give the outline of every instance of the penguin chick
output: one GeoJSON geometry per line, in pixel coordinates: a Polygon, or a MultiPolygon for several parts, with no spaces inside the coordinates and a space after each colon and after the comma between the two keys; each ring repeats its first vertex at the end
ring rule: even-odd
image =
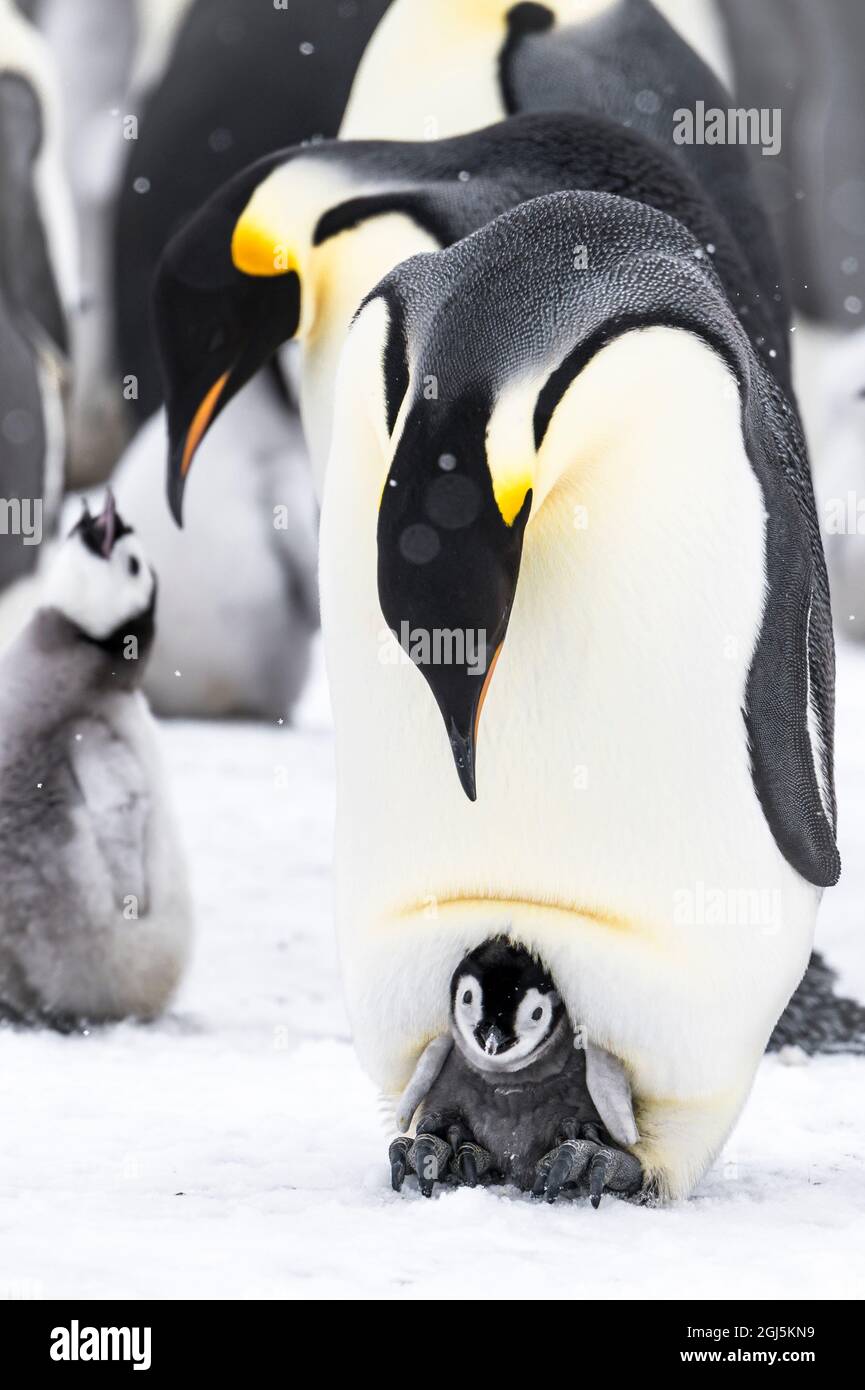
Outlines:
{"type": "MultiPolygon", "coordinates": [[[[587,1053],[575,1033],[551,976],[526,949],[495,938],[467,955],[451,978],[450,1029],[452,1044],[424,1100],[415,1140],[401,1134],[390,1147],[393,1189],[400,1191],[407,1171],[417,1172],[421,1193],[431,1197],[436,1179],[448,1174],[473,1187],[481,1176],[500,1176],[553,1202],[563,1188],[587,1180],[594,1208],[606,1189],[632,1195],[641,1186],[642,1168],[636,1157],[615,1145],[600,1113],[611,1092],[596,1070],[594,1086],[588,1078],[587,1053]]],[[[619,1087],[630,1112],[630,1091],[622,1072],[619,1087]]]]}
{"type": "Polygon", "coordinates": [[[46,581],[44,603],[0,661],[0,1012],[13,1021],[70,1026],[83,1020],[104,1021],[131,1016],[149,1019],[163,1009],[177,983],[188,955],[190,910],[185,871],[162,783],[154,726],[139,689],[154,632],[156,582],[137,537],[118,515],[110,493],[99,517],[85,512],[61,547],[46,581]]]}

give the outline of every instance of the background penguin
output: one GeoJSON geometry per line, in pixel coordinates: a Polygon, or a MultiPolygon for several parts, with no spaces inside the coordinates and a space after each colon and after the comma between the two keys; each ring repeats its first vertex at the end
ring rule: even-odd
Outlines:
{"type": "Polygon", "coordinates": [[[447,250],[406,261],[382,282],[357,318],[344,350],[322,517],[321,570],[324,629],[337,740],[337,910],[347,995],[360,1058],[384,1089],[400,1090],[415,1055],[447,1025],[448,981],[465,952],[501,932],[544,958],[571,1016],[625,1065],[634,1092],[641,1164],[666,1194],[687,1194],[730,1132],[769,1037],[808,962],[821,889],[838,879],[832,761],[834,661],[826,579],[803,439],[794,408],[751,348],[700,245],[673,220],[624,198],[570,192],[527,202],[447,250]],[[385,661],[389,633],[482,633],[485,661],[385,661]],[[697,920],[700,884],[719,885],[721,919],[697,920]],[[574,245],[589,248],[587,270],[574,274],[574,245]],[[360,685],[369,693],[362,710],[350,694],[360,685]]]}
{"type": "Polygon", "coordinates": [[[183,971],[190,941],[190,908],[184,864],[162,781],[155,730],[139,688],[153,636],[157,583],[136,537],[118,515],[110,496],[96,519],[86,512],[58,553],[46,583],[44,604],[0,661],[0,988],[0,1007],[8,1019],[69,1025],[79,1021],[154,1016],[165,1007],[183,971]]]}
{"type": "Polygon", "coordinates": [[[202,484],[207,477],[207,496],[191,506],[185,531],[180,534],[153,480],[165,463],[165,412],[159,411],[139,431],[111,479],[122,512],[136,517],[136,529],[160,578],[162,616],[143,686],[156,713],[170,716],[288,719],[308,677],[313,637],[319,626],[317,580],[318,513],[309,482],[307,458],[298,419],[288,418],[266,375],[258,374],[241,393],[234,410],[223,417],[202,445],[202,484]]]}
{"type": "Polygon", "coordinates": [[[739,0],[717,0],[730,56],[737,102],[749,106],[779,108],[783,111],[783,145],[777,158],[755,161],[757,177],[782,253],[789,294],[803,318],[797,328],[797,382],[823,508],[826,551],[840,634],[861,641],[864,634],[865,548],[856,523],[839,531],[835,520],[851,496],[858,500],[865,486],[865,413],[861,399],[865,380],[865,109],[861,77],[865,56],[865,10],[854,0],[830,0],[818,7],[801,0],[764,0],[758,7],[739,0]]]}
{"type": "MultiPolygon", "coordinates": [[[[65,447],[64,411],[68,372],[65,302],[72,291],[74,240],[56,146],[56,113],[51,62],[39,36],[7,0],[0,0],[0,494],[6,507],[38,509],[39,537],[50,536],[58,515],[63,483],[65,447]]],[[[0,649],[14,627],[21,604],[11,587],[34,573],[40,546],[26,543],[4,525],[0,540],[0,649]]]]}
{"type": "Polygon", "coordinates": [[[594,1048],[590,1055],[575,1034],[551,977],[529,953],[503,939],[486,943],[460,963],[450,984],[450,1047],[424,1091],[415,1140],[401,1135],[390,1147],[393,1187],[399,1191],[407,1171],[416,1172],[421,1193],[431,1197],[435,1182],[451,1176],[473,1187],[482,1176],[510,1179],[553,1202],[562,1189],[586,1179],[595,1208],[606,1190],[635,1194],[643,1177],[638,1160],[614,1143],[631,1144],[638,1138],[627,1081],[615,1061],[594,1048]],[[614,1137],[604,1128],[607,1115],[614,1137]]]}
{"type": "Polygon", "coordinates": [[[862,324],[865,311],[865,220],[862,203],[865,174],[865,109],[861,77],[865,51],[865,11],[855,0],[829,0],[817,7],[804,0],[762,0],[758,6],[743,0],[715,0],[730,58],[732,86],[738,105],[783,110],[783,141],[777,157],[754,160],[755,174],[783,256],[789,291],[796,308],[809,319],[848,332],[862,324]]]}
{"type": "Polygon", "coordinates": [[[785,386],[789,383],[789,325],[786,306],[774,279],[757,282],[737,236],[689,173],[647,137],[600,116],[559,114],[515,117],[490,129],[447,140],[409,143],[340,141],[283,152],[246,170],[218,193],[170,244],[161,263],[155,291],[156,321],[166,369],[170,442],[177,482],[172,500],[176,513],[197,442],[239,389],[285,338],[296,334],[302,346],[301,407],[319,492],[329,446],[335,372],[342,343],[355,310],[381,274],[411,254],[454,242],[523,199],[566,188],[586,188],[626,194],[675,216],[693,231],[719,270],[728,294],[767,365],[785,386]]]}
{"type": "Polygon", "coordinates": [[[144,7],[135,0],[77,0],[72,6],[64,0],[40,0],[35,13],[57,68],[63,115],[63,158],[73,201],[80,255],[80,298],[69,320],[75,371],[71,390],[67,476],[71,487],[82,487],[104,481],[123,448],[128,432],[122,385],[115,370],[109,271],[113,233],[114,206],[125,152],[135,133],[135,106],[130,99],[131,72],[142,37],[139,20],[144,7]]]}
{"type": "Polygon", "coordinates": [[[243,0],[195,0],[178,27],[164,73],[151,87],[141,112],[139,138],[130,143],[118,198],[113,275],[118,377],[136,376],[139,394],[130,404],[138,422],[146,420],[163,401],[162,385],[150,320],[149,290],[157,262],[170,238],[218,187],[253,161],[281,147],[336,136],[356,67],[371,34],[389,0],[293,0],[286,8],[243,0]]]}
{"type": "Polygon", "coordinates": [[[655,5],[648,0],[550,0],[546,3],[516,3],[511,0],[395,0],[369,43],[354,84],[340,134],[343,139],[401,138],[441,138],[479,128],[508,115],[529,111],[586,111],[636,126],[687,166],[721,216],[734,221],[757,280],[778,281],[776,254],[762,205],[753,181],[749,151],[733,143],[713,146],[674,142],[675,112],[701,101],[708,107],[728,107],[728,95],[713,71],[689,45],[687,36],[706,27],[704,10],[700,24],[689,23],[684,38],[673,25],[686,14],[684,0],[655,5]]]}

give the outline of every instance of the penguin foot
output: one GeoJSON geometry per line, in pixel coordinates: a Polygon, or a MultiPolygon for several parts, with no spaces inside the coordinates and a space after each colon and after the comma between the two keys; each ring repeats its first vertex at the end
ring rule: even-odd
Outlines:
{"type": "Polygon", "coordinates": [[[401,1134],[390,1144],[389,1153],[392,1186],[395,1191],[401,1191],[406,1175],[412,1173],[417,1176],[419,1190],[424,1197],[432,1196],[436,1182],[450,1182],[473,1187],[492,1169],[491,1154],[479,1145],[461,1120],[432,1113],[424,1117],[418,1123],[416,1139],[401,1134]]]}
{"type": "Polygon", "coordinates": [[[417,1175],[419,1190],[424,1197],[432,1197],[436,1182],[443,1181],[449,1174],[453,1157],[453,1151],[448,1141],[431,1134],[419,1134],[416,1139],[403,1135],[396,1138],[390,1145],[389,1152],[392,1186],[395,1192],[401,1191],[407,1172],[417,1175]]]}
{"type": "Polygon", "coordinates": [[[572,1187],[587,1181],[592,1208],[597,1208],[606,1190],[630,1196],[641,1188],[643,1174],[639,1161],[630,1153],[605,1140],[595,1125],[583,1125],[573,1131],[571,1135],[538,1161],[532,1193],[533,1197],[543,1197],[552,1204],[565,1187],[572,1187]]]}

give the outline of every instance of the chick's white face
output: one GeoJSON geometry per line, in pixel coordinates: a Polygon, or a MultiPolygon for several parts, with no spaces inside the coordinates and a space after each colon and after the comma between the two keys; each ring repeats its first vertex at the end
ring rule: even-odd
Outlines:
{"type": "Polygon", "coordinates": [[[116,541],[109,555],[96,554],[85,542],[80,532],[76,529],[62,545],[46,581],[44,603],[57,609],[71,622],[95,641],[102,641],[124,625],[144,614],[150,606],[155,588],[155,579],[140,541],[134,533],[127,532],[116,541]]]}
{"type": "Polygon", "coordinates": [[[497,998],[495,1004],[484,995],[483,985],[475,975],[468,973],[460,977],[454,996],[453,1025],[456,1037],[464,1054],[473,1065],[484,1071],[511,1072],[519,1070],[536,1060],[538,1052],[548,1041],[554,1029],[558,996],[553,990],[544,991],[531,987],[523,991],[514,991],[504,1000],[497,998]]]}

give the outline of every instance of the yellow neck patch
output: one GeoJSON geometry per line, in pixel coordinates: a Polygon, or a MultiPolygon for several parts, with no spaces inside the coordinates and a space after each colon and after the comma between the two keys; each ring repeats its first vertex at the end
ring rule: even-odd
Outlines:
{"type": "Polygon", "coordinates": [[[528,471],[524,469],[520,471],[493,477],[493,491],[497,506],[506,524],[510,527],[523,506],[526,496],[532,485],[532,478],[528,471]]]}
{"type": "Polygon", "coordinates": [[[496,503],[505,523],[510,527],[522,508],[528,491],[535,487],[536,454],[532,424],[533,413],[540,382],[532,378],[511,382],[497,399],[489,420],[486,433],[486,456],[496,503]]]}

